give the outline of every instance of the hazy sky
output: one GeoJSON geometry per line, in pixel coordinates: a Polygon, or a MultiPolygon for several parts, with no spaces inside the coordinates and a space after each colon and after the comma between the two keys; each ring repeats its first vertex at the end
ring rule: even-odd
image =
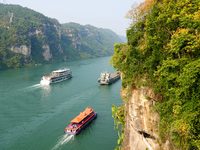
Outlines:
{"type": "Polygon", "coordinates": [[[57,19],[60,23],[62,23],[75,22],[80,24],[83,25],[89,24],[99,28],[106,28],[110,29],[120,35],[126,36],[126,30],[129,26],[130,20],[125,18],[124,18],[126,14],[130,9],[132,4],[136,2],[140,3],[141,2],[145,0],[0,0],[0,2],[6,1],[7,4],[16,4],[20,5],[24,7],[27,7],[43,14],[48,17],[57,19]]]}

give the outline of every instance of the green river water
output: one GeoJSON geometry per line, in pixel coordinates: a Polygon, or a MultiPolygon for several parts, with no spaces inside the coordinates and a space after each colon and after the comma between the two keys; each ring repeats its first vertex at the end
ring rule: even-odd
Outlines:
{"type": "Polygon", "coordinates": [[[117,141],[118,137],[117,132],[114,127],[111,109],[112,104],[119,105],[122,103],[120,95],[121,80],[118,81],[111,85],[105,86],[99,85],[97,81],[102,71],[107,71],[114,73],[115,71],[109,64],[110,57],[104,57],[102,58],[98,58],[45,65],[34,67],[4,70],[0,71],[0,149],[3,150],[113,150],[117,145],[117,141]],[[77,135],[73,136],[64,133],[65,128],[70,122],[70,121],[89,106],[94,109],[98,114],[97,118],[90,123],[86,128],[77,135]],[[73,78],[69,79],[65,81],[47,86],[40,85],[40,80],[44,73],[49,74],[51,71],[64,68],[68,68],[72,70],[73,78]]]}

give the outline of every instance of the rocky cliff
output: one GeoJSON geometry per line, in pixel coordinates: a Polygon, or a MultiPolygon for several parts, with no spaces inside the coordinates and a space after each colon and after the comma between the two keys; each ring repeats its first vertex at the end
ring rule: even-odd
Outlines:
{"type": "MultiPolygon", "coordinates": [[[[163,0],[155,1],[146,1],[133,7],[129,12],[130,18],[132,18],[133,23],[127,31],[127,44],[116,44],[114,49],[115,53],[111,59],[114,68],[123,73],[122,87],[126,89],[129,86],[137,86],[135,87],[147,86],[151,87],[156,96],[150,93],[151,89],[144,87],[140,89],[134,88],[130,94],[130,98],[126,104],[128,114],[127,119],[126,129],[131,131],[126,133],[130,149],[144,149],[141,139],[136,142],[139,138],[136,132],[155,138],[159,146],[154,146],[154,143],[148,142],[154,149],[165,149],[192,150],[200,149],[200,118],[200,65],[200,47],[199,43],[200,39],[200,23],[199,19],[200,15],[200,5],[199,1],[167,1],[163,0]],[[151,110],[155,110],[159,117],[158,118],[152,114],[151,110]],[[158,128],[159,138],[155,132],[158,128]],[[151,104],[154,99],[156,100],[154,105],[151,104]],[[159,124],[157,128],[157,121],[159,118],[159,124]],[[144,98],[147,92],[147,99],[144,98]],[[191,16],[189,20],[186,16],[191,16]],[[187,12],[187,15],[181,15],[187,12]],[[178,16],[175,20],[174,16],[178,16]],[[172,144],[172,148],[168,147],[172,144]],[[155,123],[154,127],[151,126],[155,123]],[[138,143],[140,143],[140,148],[138,143]]],[[[148,140],[152,138],[144,138],[148,140]]]]}
{"type": "Polygon", "coordinates": [[[163,144],[163,143],[159,141],[159,135],[158,133],[159,127],[158,125],[159,117],[157,113],[153,111],[153,107],[155,104],[154,94],[152,93],[152,89],[148,87],[142,87],[139,89],[135,87],[134,89],[130,91],[124,88],[121,92],[121,96],[123,99],[127,99],[126,102],[125,107],[125,136],[122,149],[125,150],[147,150],[145,149],[154,150],[162,149],[165,150],[170,150],[171,148],[169,141],[163,144]],[[127,98],[127,94],[129,98],[128,99],[127,98]]]}

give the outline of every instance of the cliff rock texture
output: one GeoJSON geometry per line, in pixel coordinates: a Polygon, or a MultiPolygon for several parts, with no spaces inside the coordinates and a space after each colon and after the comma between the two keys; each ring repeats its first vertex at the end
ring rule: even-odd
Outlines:
{"type": "MultiPolygon", "coordinates": [[[[164,145],[159,144],[158,139],[157,139],[159,135],[158,132],[158,125],[159,117],[157,113],[153,112],[152,108],[155,102],[153,98],[149,98],[153,96],[151,88],[145,87],[141,87],[141,89],[134,88],[129,94],[127,101],[125,105],[125,136],[122,149],[125,150],[145,150],[148,148],[149,150],[166,149],[164,150],[170,149],[169,145],[167,141],[164,145]]],[[[122,90],[121,92],[121,96],[124,100],[127,95],[127,90],[122,90]]]]}
{"type": "Polygon", "coordinates": [[[43,45],[42,47],[45,51],[44,50],[43,55],[46,61],[48,61],[52,58],[52,54],[50,53],[50,49],[49,45],[43,45]]]}
{"type": "Polygon", "coordinates": [[[12,46],[11,45],[10,50],[16,53],[21,53],[26,56],[32,55],[31,54],[31,46],[29,46],[29,47],[25,45],[20,45],[22,46],[12,46]]]}

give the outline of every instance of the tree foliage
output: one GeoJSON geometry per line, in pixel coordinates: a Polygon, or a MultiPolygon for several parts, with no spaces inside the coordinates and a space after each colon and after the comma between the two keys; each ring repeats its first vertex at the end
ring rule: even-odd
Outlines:
{"type": "Polygon", "coordinates": [[[118,146],[114,149],[116,150],[120,150],[121,148],[122,142],[123,144],[124,134],[125,119],[124,114],[124,106],[120,106],[118,107],[114,105],[113,104],[111,109],[112,111],[112,116],[114,119],[114,121],[115,127],[113,128],[118,130],[118,136],[119,138],[117,142],[118,146]]]}
{"type": "Polygon", "coordinates": [[[129,18],[133,19],[133,23],[127,33],[128,42],[126,51],[124,51],[124,47],[115,46],[115,54],[111,57],[111,62],[116,69],[122,71],[125,77],[123,81],[124,86],[134,84],[138,86],[143,85],[151,86],[153,88],[155,95],[159,95],[156,104],[156,110],[160,116],[160,122],[159,127],[160,137],[163,142],[169,138],[174,147],[184,149],[200,149],[200,112],[199,108],[200,104],[200,25],[200,4],[198,0],[176,0],[163,0],[151,1],[151,3],[147,0],[141,4],[143,7],[138,6],[132,8],[129,18]],[[147,8],[144,12],[143,8],[147,8]],[[133,18],[137,17],[137,21],[133,18]]]}

